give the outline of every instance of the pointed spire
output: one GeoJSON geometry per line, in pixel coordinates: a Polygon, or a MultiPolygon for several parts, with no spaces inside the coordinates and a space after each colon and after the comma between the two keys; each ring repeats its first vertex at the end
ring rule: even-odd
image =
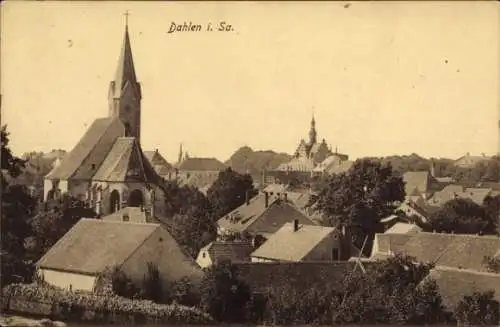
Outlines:
{"type": "Polygon", "coordinates": [[[182,143],[180,143],[180,147],[178,157],[178,163],[181,163],[183,159],[183,154],[182,143]]]}
{"type": "Polygon", "coordinates": [[[115,87],[114,97],[117,98],[121,97],[121,93],[127,82],[132,84],[133,86],[137,86],[137,79],[133,59],[128,28],[128,18],[129,14],[128,11],[124,14],[126,18],[125,25],[125,32],[119,59],[114,81],[115,87]]]}
{"type": "Polygon", "coordinates": [[[310,145],[315,144],[317,141],[317,134],[315,126],[316,124],[314,114],[314,107],[312,116],[311,125],[309,133],[309,141],[310,145]]]}

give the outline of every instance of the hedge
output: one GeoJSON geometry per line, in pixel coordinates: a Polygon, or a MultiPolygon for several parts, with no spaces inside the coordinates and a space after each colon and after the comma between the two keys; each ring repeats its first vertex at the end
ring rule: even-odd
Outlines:
{"type": "Polygon", "coordinates": [[[47,305],[51,305],[50,315],[63,320],[132,323],[191,324],[210,324],[214,322],[211,316],[195,308],[175,304],[167,305],[159,304],[146,300],[132,300],[111,294],[107,295],[98,295],[86,292],[71,292],[47,285],[31,284],[9,284],[2,291],[2,307],[18,311],[20,303],[25,303],[26,308],[30,307],[30,313],[33,313],[33,302],[39,306],[39,314],[47,315],[47,305]],[[13,309],[11,304],[18,304],[13,309]]]}

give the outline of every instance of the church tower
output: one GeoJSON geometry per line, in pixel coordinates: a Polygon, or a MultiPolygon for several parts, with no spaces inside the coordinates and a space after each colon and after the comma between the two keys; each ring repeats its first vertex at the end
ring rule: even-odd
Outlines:
{"type": "MultiPolygon", "coordinates": [[[[142,96],[141,91],[141,87],[137,80],[134,65],[128,30],[128,20],[126,18],[125,32],[117,68],[114,80],[110,83],[108,99],[109,99],[109,116],[118,116],[125,126],[125,136],[136,137],[140,145],[141,121],[141,102],[142,96]]],[[[128,18],[128,14],[125,15],[128,18]]]]}
{"type": "Polygon", "coordinates": [[[314,114],[311,121],[311,125],[309,133],[309,144],[312,145],[316,143],[317,141],[317,134],[315,126],[315,121],[314,114]]]}

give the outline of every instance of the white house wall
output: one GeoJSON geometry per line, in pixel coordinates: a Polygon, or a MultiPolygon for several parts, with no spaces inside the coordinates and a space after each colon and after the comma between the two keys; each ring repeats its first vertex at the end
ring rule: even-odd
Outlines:
{"type": "Polygon", "coordinates": [[[45,280],[48,284],[65,289],[69,290],[71,286],[72,291],[78,290],[89,291],[93,291],[96,279],[95,276],[86,275],[74,273],[57,271],[49,269],[40,268],[37,272],[39,276],[45,280]]]}

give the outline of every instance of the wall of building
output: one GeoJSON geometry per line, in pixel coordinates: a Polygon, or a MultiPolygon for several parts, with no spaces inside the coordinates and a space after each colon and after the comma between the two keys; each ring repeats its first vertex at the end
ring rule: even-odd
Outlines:
{"type": "Polygon", "coordinates": [[[200,281],[203,275],[203,272],[193,259],[184,254],[180,247],[169,233],[164,229],[160,227],[155,231],[133,255],[123,264],[122,268],[127,275],[136,283],[141,283],[147,271],[147,266],[148,262],[154,263],[158,268],[164,285],[179,280],[185,276],[196,282],[200,281]]]}
{"type": "Polygon", "coordinates": [[[338,234],[334,232],[330,236],[326,237],[309,253],[304,257],[302,261],[328,261],[333,260],[333,249],[338,249],[339,258],[338,261],[342,257],[341,252],[340,240],[339,239],[338,234]]]}
{"type": "Polygon", "coordinates": [[[207,252],[209,251],[200,251],[196,259],[197,264],[202,268],[206,268],[210,267],[213,263],[209,253],[207,252]]]}
{"type": "Polygon", "coordinates": [[[37,275],[51,285],[65,289],[69,290],[72,289],[73,291],[78,290],[89,291],[93,291],[96,280],[95,276],[86,275],[74,273],[66,272],[62,272],[43,268],[37,270],[37,275]]]}

